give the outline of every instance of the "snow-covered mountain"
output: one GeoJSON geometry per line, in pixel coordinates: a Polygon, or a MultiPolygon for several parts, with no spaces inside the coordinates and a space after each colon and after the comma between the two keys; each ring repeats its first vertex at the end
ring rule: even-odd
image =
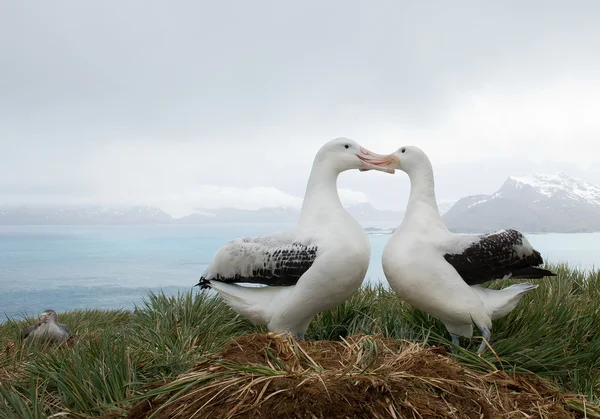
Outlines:
{"type": "Polygon", "coordinates": [[[556,174],[537,174],[510,176],[498,191],[491,195],[475,195],[462,198],[445,214],[444,219],[449,229],[464,232],[484,232],[502,228],[513,228],[527,232],[569,232],[600,231],[600,188],[583,180],[572,177],[564,173],[556,174]]]}
{"type": "MultiPolygon", "coordinates": [[[[136,206],[128,208],[94,207],[48,208],[32,208],[24,207],[0,209],[0,225],[120,225],[129,224],[134,225],[157,224],[196,224],[219,223],[291,223],[297,221],[299,216],[299,209],[295,208],[282,207],[264,208],[256,210],[249,210],[230,208],[212,210],[200,209],[194,214],[179,218],[174,218],[169,214],[157,208],[144,206],[136,206]]],[[[398,224],[402,218],[402,212],[378,210],[368,203],[348,205],[346,209],[361,223],[379,222],[389,222],[393,225],[398,224]]]]}
{"type": "Polygon", "coordinates": [[[530,186],[548,198],[557,197],[561,199],[566,199],[583,203],[600,206],[600,188],[583,180],[572,177],[564,173],[556,174],[538,174],[517,176],[513,176],[509,178],[514,186],[514,188],[520,189],[527,186],[530,186]]]}
{"type": "Polygon", "coordinates": [[[454,205],[457,201],[455,200],[439,200],[438,198],[438,209],[441,215],[443,215],[449,211],[454,205]]]}

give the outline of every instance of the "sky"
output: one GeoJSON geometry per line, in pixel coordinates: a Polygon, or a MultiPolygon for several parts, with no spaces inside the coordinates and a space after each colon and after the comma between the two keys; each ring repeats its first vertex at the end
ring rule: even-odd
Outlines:
{"type": "MultiPolygon", "coordinates": [[[[76,1],[29,2],[6,0],[0,2],[0,205],[155,205],[179,216],[201,208],[299,206],[315,153],[323,143],[337,137],[347,137],[378,153],[390,153],[404,145],[417,145],[429,155],[436,175],[437,199],[447,203],[470,194],[494,193],[510,174],[564,172],[600,185],[600,3],[595,1],[451,1],[249,1],[76,1]]],[[[376,208],[404,210],[410,186],[405,173],[342,172],[338,183],[344,204],[371,202],[376,208]]]]}

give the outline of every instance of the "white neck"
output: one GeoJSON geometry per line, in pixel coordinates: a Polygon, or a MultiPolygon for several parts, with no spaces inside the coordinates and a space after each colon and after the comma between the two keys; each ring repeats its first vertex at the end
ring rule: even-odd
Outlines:
{"type": "Polygon", "coordinates": [[[337,190],[337,179],[339,172],[328,165],[321,162],[314,162],[307,185],[300,217],[300,224],[307,223],[313,220],[317,220],[321,221],[335,217],[339,217],[341,213],[346,213],[339,198],[337,190]]]}
{"type": "Polygon", "coordinates": [[[428,230],[432,228],[440,228],[446,230],[445,226],[440,215],[435,195],[434,174],[429,160],[414,170],[412,170],[408,173],[411,183],[411,188],[406,212],[402,224],[409,226],[413,228],[428,230]]]}

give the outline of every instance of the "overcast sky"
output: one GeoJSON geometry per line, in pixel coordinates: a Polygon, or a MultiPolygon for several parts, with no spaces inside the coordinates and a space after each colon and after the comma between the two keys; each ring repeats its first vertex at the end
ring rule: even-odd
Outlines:
{"type": "MultiPolygon", "coordinates": [[[[510,174],[562,171],[600,185],[600,2],[554,1],[474,2],[380,1],[107,1],[40,1],[4,0],[0,2],[0,204],[152,204],[180,214],[194,207],[216,208],[224,206],[245,208],[299,204],[315,153],[324,142],[343,135],[378,153],[389,153],[404,145],[418,145],[430,155],[436,175],[438,199],[453,200],[469,194],[494,192],[510,174]]],[[[377,208],[404,209],[410,187],[405,173],[355,172],[342,173],[339,183],[345,202],[371,201],[377,208]]]]}

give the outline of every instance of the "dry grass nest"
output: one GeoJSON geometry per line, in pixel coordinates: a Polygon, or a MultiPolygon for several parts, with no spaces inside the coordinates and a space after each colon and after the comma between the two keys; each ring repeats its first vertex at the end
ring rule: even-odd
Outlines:
{"type": "Polygon", "coordinates": [[[206,359],[171,383],[150,390],[130,412],[128,418],[267,418],[433,418],[552,418],[597,417],[597,408],[585,404],[580,397],[562,393],[551,383],[534,376],[510,375],[502,371],[484,372],[466,368],[446,354],[445,350],[405,341],[362,335],[353,336],[342,342],[320,341],[305,342],[269,334],[252,334],[230,341],[223,351],[206,359]]]}

